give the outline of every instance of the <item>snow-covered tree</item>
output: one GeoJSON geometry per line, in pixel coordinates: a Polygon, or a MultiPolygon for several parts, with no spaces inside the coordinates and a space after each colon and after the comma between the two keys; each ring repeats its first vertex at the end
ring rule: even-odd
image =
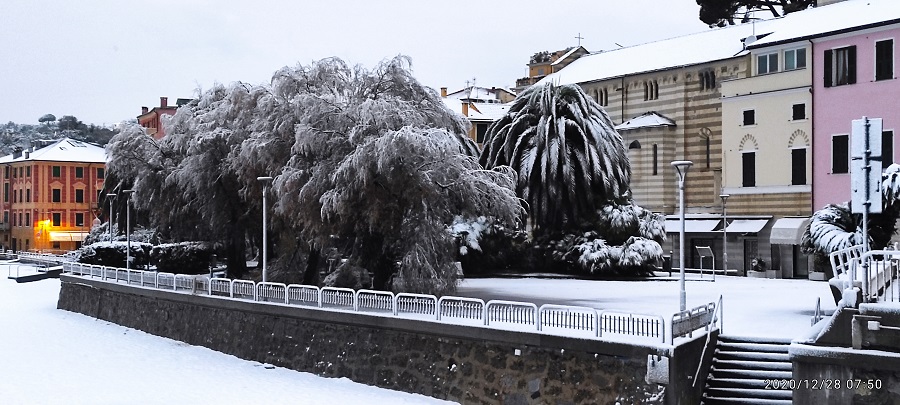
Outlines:
{"type": "Polygon", "coordinates": [[[375,288],[387,289],[400,261],[400,276],[393,285],[398,289],[437,292],[453,290],[447,279],[452,250],[438,251],[435,247],[444,246],[449,237],[446,228],[455,216],[465,214],[510,217],[508,200],[513,194],[502,192],[505,173],[481,170],[465,157],[467,123],[445,107],[436,93],[412,78],[407,57],[398,57],[382,62],[373,70],[349,66],[337,58],[323,60],[310,65],[279,71],[273,81],[275,94],[291,94],[292,107],[301,112],[296,125],[296,136],[290,160],[274,183],[279,200],[275,210],[317,248],[337,247],[348,255],[355,265],[346,268],[365,268],[374,273],[375,288]],[[493,195],[490,204],[484,203],[483,188],[489,189],[493,195]],[[413,272],[420,270],[423,277],[438,277],[433,279],[419,279],[413,272]],[[363,184],[357,181],[356,175],[367,180],[363,184]],[[413,264],[423,265],[422,269],[413,269],[413,264]]]}
{"type": "Polygon", "coordinates": [[[562,266],[591,274],[637,274],[649,271],[662,257],[661,242],[665,240],[664,218],[633,204],[629,193],[630,165],[621,136],[615,130],[611,120],[602,107],[585,94],[578,85],[558,86],[548,83],[530,87],[516,99],[506,115],[488,128],[487,143],[479,161],[487,168],[508,165],[517,171],[517,195],[524,201],[534,228],[537,261],[543,266],[562,266]]]}
{"type": "Polygon", "coordinates": [[[625,199],[628,191],[631,171],[623,142],[605,111],[576,85],[559,86],[548,83],[531,87],[516,98],[506,115],[490,126],[480,161],[485,168],[509,166],[518,172],[517,193],[527,204],[527,210],[536,230],[550,233],[576,228],[581,221],[592,220],[598,210],[609,201],[625,199]]]}
{"type": "Polygon", "coordinates": [[[407,291],[444,292],[453,291],[453,246],[444,249],[452,238],[447,228],[455,216],[491,216],[513,223],[519,214],[519,204],[512,191],[509,170],[483,170],[471,155],[477,150],[466,136],[469,124],[445,107],[436,93],[414,80],[406,56],[383,61],[372,71],[334,58],[276,71],[269,85],[255,86],[238,83],[203,91],[192,104],[181,107],[167,124],[167,136],[157,142],[137,127],[128,128],[109,143],[110,171],[123,180],[114,187],[135,189],[133,200],[140,209],[151,211],[149,218],[160,232],[176,240],[215,240],[227,247],[231,275],[240,275],[248,241],[259,243],[261,176],[273,176],[269,232],[273,258],[285,267],[302,265],[297,252],[309,252],[305,273],[318,273],[316,266],[321,251],[336,252],[348,260],[347,269],[364,269],[375,274],[375,287],[387,289],[396,271],[393,287],[407,291]]]}
{"type": "MultiPolygon", "coordinates": [[[[842,204],[829,204],[813,214],[809,224],[802,237],[801,246],[805,252],[816,254],[823,258],[833,252],[863,243],[862,222],[862,214],[853,214],[849,202],[842,204]]],[[[871,249],[880,249],[887,246],[896,231],[895,225],[900,215],[900,165],[892,164],[882,173],[882,213],[869,215],[869,243],[871,249]]]]}

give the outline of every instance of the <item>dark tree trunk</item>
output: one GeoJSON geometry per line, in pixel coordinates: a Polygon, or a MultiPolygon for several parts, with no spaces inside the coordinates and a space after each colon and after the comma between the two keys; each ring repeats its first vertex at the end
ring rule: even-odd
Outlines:
{"type": "Polygon", "coordinates": [[[389,257],[387,255],[381,254],[374,261],[373,289],[377,290],[388,291],[391,289],[391,284],[394,268],[393,260],[389,257]]]}
{"type": "Polygon", "coordinates": [[[247,270],[245,253],[246,245],[243,231],[238,227],[232,227],[226,249],[226,257],[227,271],[229,278],[240,278],[244,276],[247,270]]]}
{"type": "Polygon", "coordinates": [[[318,268],[321,260],[321,254],[318,248],[311,247],[310,252],[308,256],[305,270],[303,274],[302,284],[307,285],[319,285],[319,272],[318,268]]]}

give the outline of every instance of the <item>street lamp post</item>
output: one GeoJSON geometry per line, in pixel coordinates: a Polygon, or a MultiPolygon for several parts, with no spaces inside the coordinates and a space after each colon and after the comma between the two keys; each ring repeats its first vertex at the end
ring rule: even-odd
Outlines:
{"type": "Polygon", "coordinates": [[[122,193],[126,195],[126,239],[127,243],[126,262],[126,269],[130,269],[130,258],[131,260],[130,251],[130,198],[134,190],[123,190],[122,193]]]}
{"type": "Polygon", "coordinates": [[[113,241],[113,234],[112,230],[113,220],[113,200],[117,194],[114,193],[109,193],[106,195],[109,200],[109,204],[110,206],[109,211],[108,226],[109,240],[111,244],[113,241]]]}
{"type": "Polygon", "coordinates": [[[257,180],[263,182],[262,195],[262,233],[263,237],[262,244],[262,281],[267,282],[267,270],[266,266],[267,254],[267,230],[266,197],[268,185],[273,178],[268,176],[263,176],[261,177],[257,177],[257,180]]]}
{"type": "Polygon", "coordinates": [[[693,161],[674,161],[670,164],[676,169],[676,173],[678,177],[679,197],[680,230],[679,237],[679,249],[680,257],[679,261],[680,269],[680,311],[686,311],[685,272],[685,252],[684,248],[685,240],[685,214],[684,191],[684,187],[688,169],[693,165],[693,161]]]}
{"type": "Polygon", "coordinates": [[[728,227],[727,218],[727,211],[726,207],[727,199],[731,196],[728,194],[720,194],[719,196],[722,201],[723,217],[723,272],[727,275],[727,225],[728,227]]]}

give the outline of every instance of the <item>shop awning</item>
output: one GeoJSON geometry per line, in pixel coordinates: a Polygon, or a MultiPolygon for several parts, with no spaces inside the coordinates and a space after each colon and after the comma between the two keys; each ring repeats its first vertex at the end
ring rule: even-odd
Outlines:
{"type": "Polygon", "coordinates": [[[770,241],[771,244],[785,244],[794,245],[799,244],[803,234],[810,220],[808,217],[801,217],[799,218],[783,218],[779,219],[774,223],[771,234],[770,241]]]}
{"type": "MultiPolygon", "coordinates": [[[[693,233],[712,232],[718,225],[721,221],[717,219],[699,219],[695,220],[685,220],[685,233],[693,233]]],[[[676,220],[666,219],[665,224],[667,233],[680,233],[680,220],[676,220]]]]}
{"type": "Polygon", "coordinates": [[[735,219],[729,223],[726,229],[726,233],[757,233],[768,223],[769,219],[735,219]]]}
{"type": "Polygon", "coordinates": [[[71,231],[52,231],[49,233],[50,241],[54,242],[71,241],[82,241],[88,236],[89,232],[71,231]]]}

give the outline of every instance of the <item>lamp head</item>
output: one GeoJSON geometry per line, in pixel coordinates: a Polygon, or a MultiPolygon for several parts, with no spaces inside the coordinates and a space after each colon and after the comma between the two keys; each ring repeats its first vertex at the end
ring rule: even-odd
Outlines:
{"type": "Polygon", "coordinates": [[[260,181],[269,181],[273,180],[273,177],[267,176],[260,176],[262,177],[257,177],[257,180],[260,181]]]}
{"type": "Polygon", "coordinates": [[[679,177],[683,179],[686,175],[689,168],[693,166],[693,161],[680,160],[682,161],[674,161],[670,163],[676,170],[679,177]]]}
{"type": "Polygon", "coordinates": [[[726,200],[731,196],[728,194],[720,194],[719,197],[722,200],[723,204],[727,201],[726,200]]]}

